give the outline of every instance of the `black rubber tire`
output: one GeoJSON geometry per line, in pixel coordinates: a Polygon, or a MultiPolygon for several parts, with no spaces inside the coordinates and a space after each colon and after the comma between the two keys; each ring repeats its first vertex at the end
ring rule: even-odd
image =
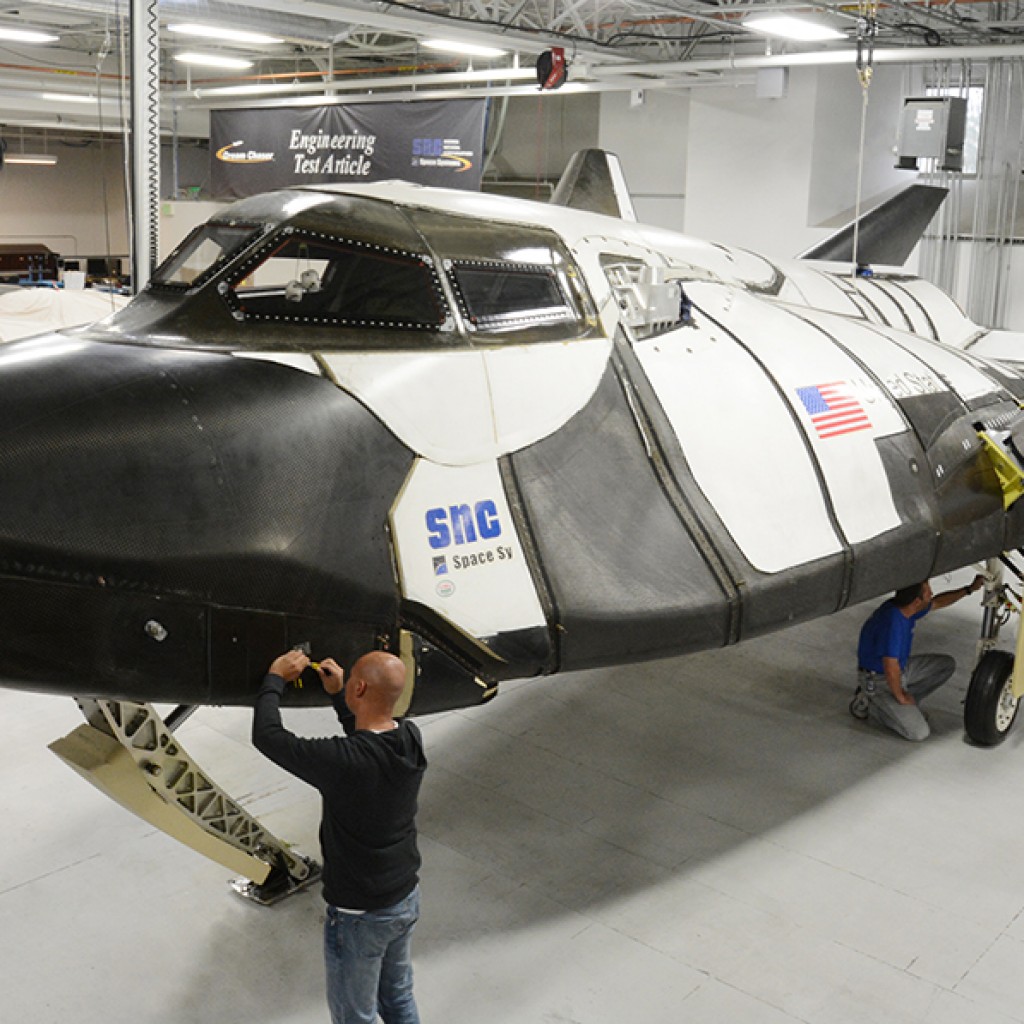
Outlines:
{"type": "Polygon", "coordinates": [[[1010,687],[1010,679],[1014,661],[1013,655],[1007,651],[991,650],[982,657],[972,675],[966,698],[964,712],[964,723],[967,736],[975,744],[988,747],[995,746],[1003,742],[1014,724],[1019,708],[1019,701],[1013,697],[1010,687]]]}

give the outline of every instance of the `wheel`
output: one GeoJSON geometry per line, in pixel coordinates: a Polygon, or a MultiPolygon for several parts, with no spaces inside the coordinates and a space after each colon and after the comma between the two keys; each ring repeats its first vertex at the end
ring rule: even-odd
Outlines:
{"type": "Polygon", "coordinates": [[[850,714],[855,718],[862,720],[867,720],[869,713],[870,699],[860,686],[858,686],[849,705],[850,714]]]}
{"type": "Polygon", "coordinates": [[[1011,679],[1014,657],[1007,651],[991,650],[982,657],[972,675],[967,694],[964,712],[965,731],[970,740],[981,746],[996,746],[1005,739],[1016,718],[1019,702],[1012,692],[1011,679]]]}

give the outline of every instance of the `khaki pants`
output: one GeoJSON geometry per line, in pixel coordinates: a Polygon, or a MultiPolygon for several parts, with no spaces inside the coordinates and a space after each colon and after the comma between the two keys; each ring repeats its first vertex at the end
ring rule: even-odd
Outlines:
{"type": "Polygon", "coordinates": [[[869,698],[868,716],[872,720],[911,741],[922,741],[930,735],[930,727],[918,705],[923,698],[934,692],[947,682],[955,670],[955,661],[950,655],[936,654],[922,654],[910,658],[903,674],[903,688],[916,702],[912,705],[901,705],[892,694],[883,675],[862,671],[858,673],[860,685],[869,698]]]}

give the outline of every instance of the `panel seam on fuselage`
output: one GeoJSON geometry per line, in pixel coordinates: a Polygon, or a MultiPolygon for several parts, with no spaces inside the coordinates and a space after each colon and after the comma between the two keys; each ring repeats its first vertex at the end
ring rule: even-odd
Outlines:
{"type": "Polygon", "coordinates": [[[920,311],[924,317],[927,323],[932,336],[932,340],[939,342],[940,340],[937,328],[926,306],[919,300],[917,296],[898,281],[891,278],[884,278],[886,284],[891,286],[902,295],[907,297],[920,311]]]}
{"type": "Polygon", "coordinates": [[[551,584],[540,557],[532,522],[522,497],[522,491],[513,461],[508,454],[497,459],[499,474],[514,522],[518,528],[518,535],[538,600],[545,618],[549,634],[551,652],[544,674],[552,674],[559,671],[561,663],[561,646],[560,642],[561,614],[551,584]]]}
{"type": "Polygon", "coordinates": [[[620,329],[615,336],[611,362],[637,427],[648,449],[652,468],[659,483],[675,512],[687,530],[700,554],[722,591],[729,609],[729,621],[726,644],[736,643],[740,639],[743,614],[742,581],[701,521],[700,517],[673,472],[661,438],[637,389],[633,373],[643,373],[630,367],[629,357],[635,357],[628,339],[620,329]]]}
{"type": "Polygon", "coordinates": [[[699,310],[704,317],[739,346],[758,367],[777,394],[779,400],[792,421],[813,469],[829,521],[841,546],[843,558],[843,583],[835,611],[845,607],[852,589],[853,575],[853,558],[852,547],[840,523],[821,464],[806,432],[799,420],[780,383],[765,362],[738,335],[695,304],[694,308],[699,310]]]}

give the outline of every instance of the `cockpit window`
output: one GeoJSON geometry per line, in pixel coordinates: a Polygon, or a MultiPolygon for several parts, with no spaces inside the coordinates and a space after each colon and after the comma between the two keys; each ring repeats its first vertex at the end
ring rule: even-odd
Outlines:
{"type": "Polygon", "coordinates": [[[220,264],[229,257],[240,251],[243,246],[258,236],[263,226],[258,224],[224,224],[208,223],[194,230],[178,248],[156,269],[151,279],[155,284],[190,288],[199,284],[220,264]]]}
{"type": "Polygon", "coordinates": [[[310,233],[287,231],[253,255],[243,268],[244,275],[225,293],[233,310],[241,319],[374,328],[443,330],[450,327],[446,304],[430,257],[380,245],[339,239],[310,233]]]}
{"type": "Polygon", "coordinates": [[[484,330],[500,330],[534,324],[549,324],[578,321],[579,315],[561,284],[554,268],[550,266],[487,261],[452,260],[449,264],[449,272],[466,319],[475,326],[484,330]]]}

